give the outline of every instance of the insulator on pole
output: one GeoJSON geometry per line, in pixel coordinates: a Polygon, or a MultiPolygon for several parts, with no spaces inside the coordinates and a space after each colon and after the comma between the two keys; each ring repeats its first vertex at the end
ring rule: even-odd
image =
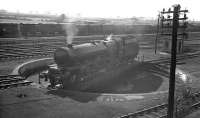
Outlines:
{"type": "Polygon", "coordinates": [[[163,12],[165,12],[165,8],[163,8],[163,12]]]}
{"type": "Polygon", "coordinates": [[[171,8],[170,9],[169,7],[168,12],[171,12],[171,8]]]}

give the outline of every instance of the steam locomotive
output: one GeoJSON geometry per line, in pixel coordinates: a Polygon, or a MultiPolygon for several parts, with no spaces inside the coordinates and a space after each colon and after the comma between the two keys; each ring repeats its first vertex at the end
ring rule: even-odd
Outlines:
{"type": "Polygon", "coordinates": [[[98,83],[108,81],[115,78],[122,70],[130,65],[134,62],[134,58],[138,55],[139,47],[136,39],[130,38],[123,39],[119,37],[115,36],[109,36],[107,39],[99,42],[86,43],[78,45],[72,46],[74,45],[69,45],[65,47],[61,47],[57,49],[54,53],[54,58],[56,65],[50,65],[48,70],[48,74],[51,86],[55,86],[60,83],[64,89],[77,90],[81,90],[83,91],[93,87],[91,86],[98,86],[98,83]]]}

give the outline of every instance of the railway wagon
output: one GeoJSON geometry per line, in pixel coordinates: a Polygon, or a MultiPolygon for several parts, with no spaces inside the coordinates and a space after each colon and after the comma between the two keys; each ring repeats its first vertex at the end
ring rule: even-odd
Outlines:
{"type": "MultiPolygon", "coordinates": [[[[58,23],[54,24],[49,23],[44,24],[40,23],[33,24],[15,23],[0,23],[0,38],[8,38],[27,37],[44,37],[61,36],[65,36],[67,35],[65,29],[64,30],[62,26],[63,24],[62,23],[58,23]]],[[[127,24],[122,25],[104,24],[76,24],[78,31],[77,35],[79,36],[98,35],[108,35],[112,33],[115,34],[124,34],[143,33],[153,33],[156,31],[156,27],[151,25],[125,25],[127,24]]]]}

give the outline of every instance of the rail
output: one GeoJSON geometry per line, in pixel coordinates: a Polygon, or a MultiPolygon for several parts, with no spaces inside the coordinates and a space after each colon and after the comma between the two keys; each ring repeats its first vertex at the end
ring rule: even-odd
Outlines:
{"type": "Polygon", "coordinates": [[[24,86],[29,85],[33,82],[27,81],[25,81],[27,80],[23,77],[19,75],[0,75],[0,89],[5,89],[18,86],[24,86]]]}

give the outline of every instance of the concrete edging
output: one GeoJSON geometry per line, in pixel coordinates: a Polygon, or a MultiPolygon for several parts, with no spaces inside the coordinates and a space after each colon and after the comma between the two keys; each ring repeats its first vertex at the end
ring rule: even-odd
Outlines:
{"type": "Polygon", "coordinates": [[[24,63],[15,68],[11,74],[14,75],[20,75],[24,77],[27,77],[38,72],[43,70],[47,68],[49,64],[53,64],[54,62],[53,58],[41,58],[43,59],[32,60],[24,63]]]}

